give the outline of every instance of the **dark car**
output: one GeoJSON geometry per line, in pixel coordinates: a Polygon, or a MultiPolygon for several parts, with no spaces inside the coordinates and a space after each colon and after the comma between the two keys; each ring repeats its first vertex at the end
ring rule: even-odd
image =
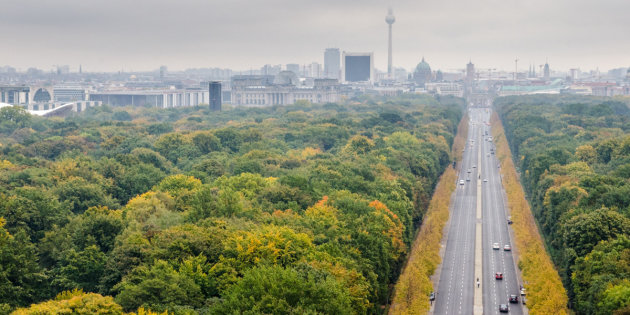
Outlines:
{"type": "Polygon", "coordinates": [[[431,291],[429,299],[430,301],[434,301],[435,299],[435,294],[436,293],[432,292],[431,291]]]}
{"type": "Polygon", "coordinates": [[[507,304],[501,304],[499,307],[499,311],[502,313],[506,313],[509,312],[509,309],[507,304]]]}
{"type": "Polygon", "coordinates": [[[518,303],[518,295],[516,295],[512,294],[511,296],[510,294],[509,301],[511,303],[518,303]]]}

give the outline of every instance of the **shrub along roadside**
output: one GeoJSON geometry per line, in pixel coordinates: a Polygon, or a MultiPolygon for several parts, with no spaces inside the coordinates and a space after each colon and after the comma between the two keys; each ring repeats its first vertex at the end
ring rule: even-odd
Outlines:
{"type": "Polygon", "coordinates": [[[496,153],[501,163],[503,182],[508,199],[508,204],[512,218],[516,245],[520,253],[518,265],[521,270],[525,288],[527,289],[527,303],[531,314],[567,314],[567,308],[568,296],[557,271],[545,249],[529,205],[517,175],[503,127],[498,115],[494,113],[491,118],[492,132],[496,146],[496,153]]]}
{"type": "MultiPolygon", "coordinates": [[[[422,224],[411,249],[406,265],[395,286],[391,305],[388,314],[426,314],[430,307],[428,296],[433,290],[431,278],[440,262],[439,249],[444,227],[449,217],[449,209],[450,197],[455,189],[455,183],[457,175],[453,167],[449,166],[442,175],[437,186],[422,224]]],[[[452,150],[456,160],[460,161],[462,156],[461,152],[465,145],[465,141],[468,128],[468,117],[467,115],[459,122],[458,132],[454,140],[452,150]]]]}

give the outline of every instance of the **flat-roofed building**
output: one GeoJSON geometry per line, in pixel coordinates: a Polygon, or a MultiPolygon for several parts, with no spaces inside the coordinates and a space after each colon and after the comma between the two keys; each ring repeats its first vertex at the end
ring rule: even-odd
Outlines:
{"type": "Polygon", "coordinates": [[[289,105],[301,100],[308,101],[312,103],[320,103],[337,102],[339,99],[339,85],[337,79],[313,79],[312,84],[304,85],[302,83],[292,71],[283,71],[276,76],[236,76],[232,78],[231,86],[232,90],[232,104],[243,106],[260,107],[276,105],[289,105]]]}
{"type": "Polygon", "coordinates": [[[104,104],[108,104],[114,106],[140,106],[166,108],[189,106],[195,106],[203,104],[208,104],[209,100],[209,89],[199,88],[197,89],[183,89],[176,90],[172,89],[164,90],[156,90],[106,91],[90,93],[89,101],[100,101],[104,104]]]}
{"type": "Polygon", "coordinates": [[[342,77],[344,82],[374,82],[375,77],[374,66],[373,53],[360,53],[344,52],[342,59],[342,77]]]}
{"type": "Polygon", "coordinates": [[[54,101],[59,102],[65,102],[84,101],[86,98],[86,90],[80,86],[71,86],[65,85],[63,86],[54,86],[53,89],[54,101]]]}

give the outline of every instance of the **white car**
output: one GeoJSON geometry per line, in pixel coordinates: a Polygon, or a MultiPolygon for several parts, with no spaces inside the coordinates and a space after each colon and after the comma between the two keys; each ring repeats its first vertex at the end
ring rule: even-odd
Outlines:
{"type": "Polygon", "coordinates": [[[494,251],[495,250],[499,250],[500,248],[500,247],[499,243],[493,243],[492,247],[494,251]]]}
{"type": "Polygon", "coordinates": [[[488,182],[488,179],[487,178],[482,181],[487,182],[488,182]]]}
{"type": "Polygon", "coordinates": [[[460,180],[459,183],[460,185],[464,185],[464,180],[460,180]]]}
{"type": "Polygon", "coordinates": [[[504,251],[511,251],[511,246],[508,244],[507,243],[504,247],[504,251]]]}

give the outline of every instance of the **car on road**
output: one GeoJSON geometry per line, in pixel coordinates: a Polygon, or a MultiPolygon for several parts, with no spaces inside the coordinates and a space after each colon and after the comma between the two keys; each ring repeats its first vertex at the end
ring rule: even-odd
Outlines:
{"type": "Polygon", "coordinates": [[[520,302],[518,300],[518,295],[513,294],[509,296],[509,303],[516,303],[520,302]]]}
{"type": "Polygon", "coordinates": [[[470,178],[467,178],[466,181],[470,181],[470,178]]]}
{"type": "Polygon", "coordinates": [[[484,182],[488,182],[488,179],[487,178],[482,181],[484,182]]]}
{"type": "Polygon", "coordinates": [[[499,312],[504,313],[508,313],[509,311],[508,305],[506,304],[501,304],[499,307],[499,312]]]}
{"type": "Polygon", "coordinates": [[[525,296],[526,294],[526,289],[522,287],[520,290],[520,292],[521,296],[525,296]]]}
{"type": "Polygon", "coordinates": [[[509,244],[505,244],[507,245],[504,245],[504,251],[511,251],[511,246],[509,244]]]}
{"type": "Polygon", "coordinates": [[[503,274],[501,272],[497,272],[496,274],[495,272],[495,279],[498,280],[503,280],[503,274]]]}
{"type": "Polygon", "coordinates": [[[523,305],[526,305],[526,298],[524,297],[523,296],[521,300],[523,305]]]}
{"type": "Polygon", "coordinates": [[[459,183],[460,185],[464,185],[464,180],[460,180],[459,183]]]}
{"type": "Polygon", "coordinates": [[[474,168],[477,168],[477,166],[475,165],[471,166],[474,168]]]}
{"type": "Polygon", "coordinates": [[[467,173],[471,173],[471,169],[469,169],[468,168],[467,173]]]}
{"type": "Polygon", "coordinates": [[[430,295],[429,299],[430,301],[434,301],[436,296],[435,297],[435,292],[431,292],[430,295]]]}
{"type": "Polygon", "coordinates": [[[492,247],[494,251],[495,250],[499,250],[500,248],[499,243],[493,243],[492,247]]]}

